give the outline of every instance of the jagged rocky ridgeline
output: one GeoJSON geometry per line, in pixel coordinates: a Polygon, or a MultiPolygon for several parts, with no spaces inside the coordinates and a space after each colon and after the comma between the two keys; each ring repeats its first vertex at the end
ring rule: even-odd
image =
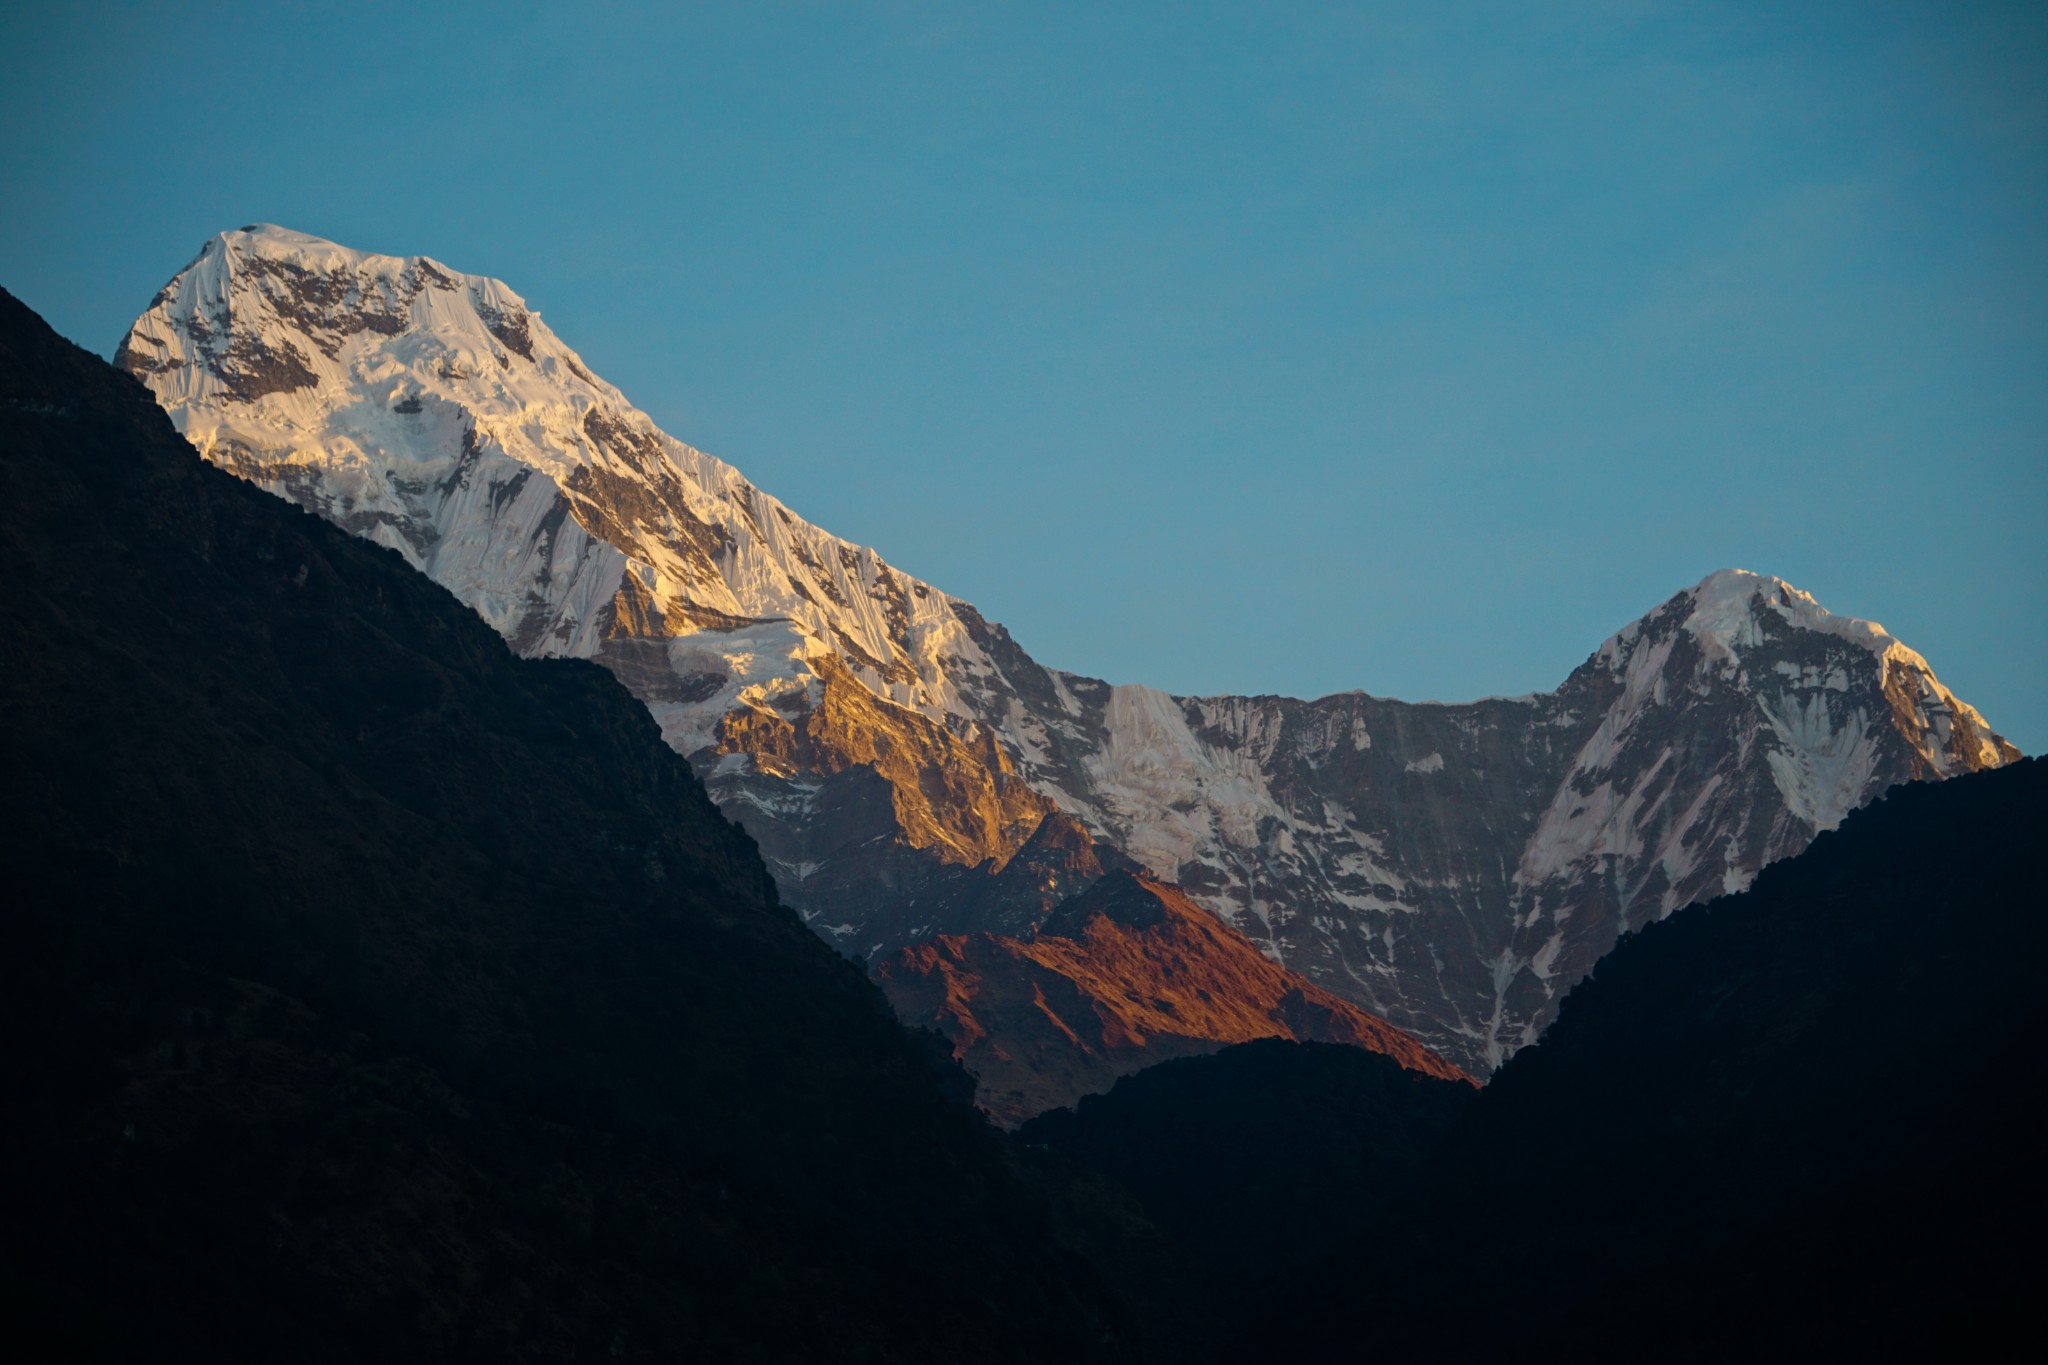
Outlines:
{"type": "Polygon", "coordinates": [[[161,293],[123,341],[117,360],[150,387],[206,458],[398,551],[477,610],[524,654],[595,657],[625,681],[759,843],[785,896],[824,937],[872,961],[941,932],[994,931],[977,898],[1055,810],[1233,926],[1297,973],[1408,1030],[1468,1070],[1487,1071],[1538,1034],[1563,994],[1624,931],[1745,883],[1893,783],[1999,766],[2017,755],[1911,651],[1873,624],[1834,616],[1782,580],[1731,570],[1712,575],[1607,641],[1553,693],[1453,705],[1403,703],[1368,696],[1179,698],[1044,668],[971,606],[804,522],[725,463],[672,439],[594,374],[502,283],[261,225],[219,235],[161,293]]]}

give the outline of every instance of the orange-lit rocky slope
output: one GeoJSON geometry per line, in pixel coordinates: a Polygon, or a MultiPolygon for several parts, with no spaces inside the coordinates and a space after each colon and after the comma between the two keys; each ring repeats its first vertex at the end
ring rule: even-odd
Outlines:
{"type": "Polygon", "coordinates": [[[1250,941],[1210,915],[1169,884],[1117,870],[1057,908],[1032,937],[1019,938],[986,933],[942,935],[905,949],[879,967],[876,975],[904,1019],[936,1027],[953,1042],[955,1053],[978,1078],[980,1104],[1009,1124],[1108,1088],[1115,1079],[1163,1060],[1212,1052],[1230,1044],[1269,1037],[1348,1044],[1385,1054],[1410,1069],[1450,1079],[1469,1079],[1411,1035],[1335,996],[1264,956],[1250,941]]]}

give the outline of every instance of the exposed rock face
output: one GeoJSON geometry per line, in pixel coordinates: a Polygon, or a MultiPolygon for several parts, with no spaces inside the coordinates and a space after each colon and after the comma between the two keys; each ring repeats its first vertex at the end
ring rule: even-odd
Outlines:
{"type": "Polygon", "coordinates": [[[1181,883],[1300,970],[1415,1032],[1463,1065],[1490,1068],[1539,1034],[1559,1000],[1624,931],[1747,884],[1760,866],[1791,854],[1892,784],[1995,767],[2019,755],[1933,677],[1924,660],[1870,623],[1837,618],[1782,581],[1726,570],[1612,637],[1554,693],[1449,706],[1403,704],[1352,693],[1305,703],[1280,698],[1143,699],[1151,713],[1125,766],[1120,791],[1133,827],[1181,841],[1129,847],[1151,867],[1177,859],[1181,883]],[[1207,796],[1178,824],[1172,802],[1207,796]],[[1195,760],[1174,771],[1172,754],[1195,760]]]}
{"type": "Polygon", "coordinates": [[[1412,1037],[1277,964],[1169,884],[1115,870],[1055,909],[1032,937],[941,933],[878,964],[875,975],[906,1022],[934,1025],[954,1043],[956,1056],[978,1077],[978,1102],[1000,1120],[1012,1123],[1108,1089],[1115,1079],[1161,1061],[1212,1052],[1230,1044],[1265,1038],[1342,1043],[1381,1053],[1414,1070],[1445,1079],[1467,1078],[1412,1037]]]}
{"type": "Polygon", "coordinates": [[[1539,1033],[1560,997],[1623,930],[1738,886],[1892,784],[1997,766],[2016,755],[1911,652],[1872,624],[1835,617],[1782,581],[1734,570],[1715,574],[1609,640],[1554,693],[1457,705],[1409,704],[1366,696],[1181,698],[1045,669],[972,607],[803,522],[724,463],[673,440],[588,370],[507,287],[426,261],[367,255],[273,227],[218,236],[138,320],[119,354],[208,458],[401,553],[476,609],[524,654],[589,656],[614,669],[759,842],[784,895],[830,941],[874,961],[967,916],[973,929],[971,904],[1055,809],[1330,991],[1409,1029],[1462,1066],[1488,1070],[1539,1033]]]}

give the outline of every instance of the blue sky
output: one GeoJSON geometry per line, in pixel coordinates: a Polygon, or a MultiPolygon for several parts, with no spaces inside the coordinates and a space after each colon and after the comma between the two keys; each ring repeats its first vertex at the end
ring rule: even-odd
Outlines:
{"type": "Polygon", "coordinates": [[[102,354],[209,233],[258,220],[507,279],[590,363],[676,435],[728,459],[810,518],[980,606],[1048,664],[1184,692],[1375,693],[1447,700],[1552,687],[1608,633],[1719,566],[1779,573],[1838,611],[1882,620],[2030,753],[2048,742],[2048,6],[1963,4],[1035,5],[52,5],[16,0],[0,23],[0,282],[102,354]]]}

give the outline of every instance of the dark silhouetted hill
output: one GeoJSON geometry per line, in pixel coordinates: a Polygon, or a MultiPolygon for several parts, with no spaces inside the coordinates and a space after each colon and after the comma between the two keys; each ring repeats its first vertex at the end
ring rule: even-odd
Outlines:
{"type": "Polygon", "coordinates": [[[1478,1097],[1472,1085],[1405,1068],[1396,1058],[1353,1046],[1270,1038],[1231,1046],[1210,1056],[1165,1062],[1119,1080],[1111,1091],[1035,1118],[1017,1131],[1019,1140],[1107,1177],[1134,1197],[1158,1226],[1177,1241],[1216,1290],[1240,1293],[1293,1276],[1374,1221],[1388,1202],[1407,1188],[1456,1120],[1478,1097]]]}
{"type": "Polygon", "coordinates": [[[780,908],[750,839],[721,818],[640,705],[593,664],[517,661],[483,620],[393,555],[201,462],[138,383],[61,340],[10,296],[0,295],[0,806],[8,907],[0,921],[5,1256],[12,1338],[58,1344],[64,1358],[256,1360],[1066,1360],[1127,1353],[1094,1279],[1049,1240],[940,1043],[897,1026],[876,987],[780,908]]]}
{"type": "Polygon", "coordinates": [[[1752,889],[1629,936],[1570,997],[1547,1035],[1498,1074],[1401,1205],[1238,1343],[1246,1361],[1286,1352],[1372,1361],[1882,1359],[1996,1359],[2014,1333],[2030,1335],[2047,1260],[2040,1237],[2048,1200],[2041,1162],[2048,918],[2039,848],[2048,813],[2048,770],[2038,759],[1938,785],[1904,785],[1759,878],[1752,889]]]}

